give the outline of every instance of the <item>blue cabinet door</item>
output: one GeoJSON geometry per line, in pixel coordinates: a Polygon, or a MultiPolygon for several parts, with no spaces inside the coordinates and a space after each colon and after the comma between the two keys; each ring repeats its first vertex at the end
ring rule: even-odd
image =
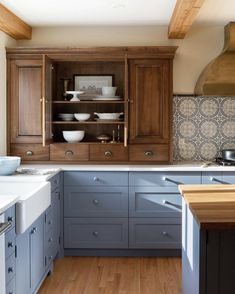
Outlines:
{"type": "Polygon", "coordinates": [[[36,289],[43,276],[45,270],[44,239],[44,214],[43,214],[33,224],[29,233],[30,235],[30,249],[31,271],[31,286],[32,290],[36,289]]]}
{"type": "Polygon", "coordinates": [[[30,273],[30,243],[29,236],[30,238],[29,230],[28,230],[23,234],[17,235],[16,238],[16,249],[17,247],[16,254],[16,294],[22,294],[22,293],[26,294],[30,293],[30,278],[31,274],[30,273]]]}
{"type": "Polygon", "coordinates": [[[59,248],[60,244],[59,245],[60,233],[60,193],[58,189],[53,192],[52,193],[51,202],[52,200],[52,228],[53,250],[53,257],[54,259],[59,252],[59,248]]]}

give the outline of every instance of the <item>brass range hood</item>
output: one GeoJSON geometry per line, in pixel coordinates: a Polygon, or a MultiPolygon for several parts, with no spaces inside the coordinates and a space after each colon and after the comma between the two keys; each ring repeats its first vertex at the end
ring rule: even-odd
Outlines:
{"type": "Polygon", "coordinates": [[[229,22],[225,27],[225,34],[224,47],[222,53],[208,64],[199,77],[199,78],[195,87],[195,94],[202,95],[208,95],[235,96],[235,22],[229,22]]]}

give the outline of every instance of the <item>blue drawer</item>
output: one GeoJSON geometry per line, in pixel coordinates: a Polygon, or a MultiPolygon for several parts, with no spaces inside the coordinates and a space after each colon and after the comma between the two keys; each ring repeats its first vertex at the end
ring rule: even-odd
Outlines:
{"type": "Polygon", "coordinates": [[[15,254],[12,254],[6,261],[6,283],[9,283],[11,280],[15,275],[15,254]]]}
{"type": "Polygon", "coordinates": [[[57,174],[54,176],[49,180],[51,184],[51,190],[52,192],[57,189],[59,188],[60,182],[60,174],[61,173],[57,174]]]}
{"type": "Polygon", "coordinates": [[[98,218],[64,218],[64,247],[67,248],[128,248],[128,218],[104,218],[106,219],[98,218]]]}
{"type": "Polygon", "coordinates": [[[15,279],[14,277],[6,286],[6,294],[16,294],[16,290],[15,279]]]}
{"type": "Polygon", "coordinates": [[[64,192],[64,216],[67,217],[128,217],[128,187],[88,187],[66,186],[64,192]]]}
{"type": "Polygon", "coordinates": [[[128,173],[126,172],[64,172],[64,185],[66,186],[70,185],[71,186],[128,186],[128,173]]]}
{"type": "Polygon", "coordinates": [[[7,258],[12,254],[15,252],[15,232],[14,228],[12,229],[5,234],[5,257],[7,258]]]}
{"type": "Polygon", "coordinates": [[[202,175],[202,184],[219,184],[223,183],[223,179],[222,172],[203,172],[202,175]]]}
{"type": "Polygon", "coordinates": [[[7,210],[5,213],[5,221],[10,222],[11,222],[12,226],[11,228],[15,227],[15,206],[13,206],[8,209],[7,210]]]}
{"type": "Polygon", "coordinates": [[[233,184],[235,184],[235,172],[223,172],[223,177],[222,175],[224,183],[233,184]]]}
{"type": "Polygon", "coordinates": [[[154,249],[181,249],[181,219],[179,218],[164,219],[152,218],[144,219],[146,218],[129,218],[129,248],[154,249]]]}
{"type": "Polygon", "coordinates": [[[181,217],[182,203],[182,196],[178,193],[174,192],[174,187],[172,192],[166,192],[166,187],[130,187],[129,190],[129,216],[132,217],[181,217]]]}
{"type": "Polygon", "coordinates": [[[129,185],[132,186],[155,186],[172,187],[176,187],[176,189],[179,184],[200,184],[201,182],[201,173],[195,172],[142,172],[130,172],[129,175],[129,185]]]}

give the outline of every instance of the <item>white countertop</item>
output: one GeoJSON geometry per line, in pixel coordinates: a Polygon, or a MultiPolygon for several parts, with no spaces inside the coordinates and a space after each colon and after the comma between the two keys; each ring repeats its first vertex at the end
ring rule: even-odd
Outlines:
{"type": "MultiPolygon", "coordinates": [[[[0,214],[7,210],[10,207],[16,203],[19,197],[20,196],[10,195],[1,195],[0,193],[0,214]]],[[[0,192],[1,194],[1,190],[0,192]]]]}
{"type": "MultiPolygon", "coordinates": [[[[219,166],[215,164],[210,165],[206,167],[204,166],[203,162],[178,162],[173,164],[167,165],[108,165],[88,164],[90,165],[70,164],[24,164],[20,166],[23,168],[27,168],[46,169],[51,170],[49,169],[57,170],[57,172],[61,170],[64,171],[198,171],[198,172],[202,171],[206,171],[210,172],[215,171],[235,171],[235,166],[219,166]]],[[[52,176],[47,175],[48,178],[52,176]]]]}

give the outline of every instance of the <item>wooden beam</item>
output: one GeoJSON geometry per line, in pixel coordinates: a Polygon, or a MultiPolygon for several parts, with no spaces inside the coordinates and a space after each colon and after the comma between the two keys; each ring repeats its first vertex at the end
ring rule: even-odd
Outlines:
{"type": "Polygon", "coordinates": [[[17,40],[24,39],[31,39],[32,31],[32,27],[23,21],[17,16],[1,4],[0,5],[0,30],[4,32],[12,37],[17,40]]]}
{"type": "Polygon", "coordinates": [[[168,29],[168,38],[171,39],[183,39],[187,33],[190,29],[200,9],[204,2],[204,0],[177,0],[172,16],[170,22],[168,29]]]}

